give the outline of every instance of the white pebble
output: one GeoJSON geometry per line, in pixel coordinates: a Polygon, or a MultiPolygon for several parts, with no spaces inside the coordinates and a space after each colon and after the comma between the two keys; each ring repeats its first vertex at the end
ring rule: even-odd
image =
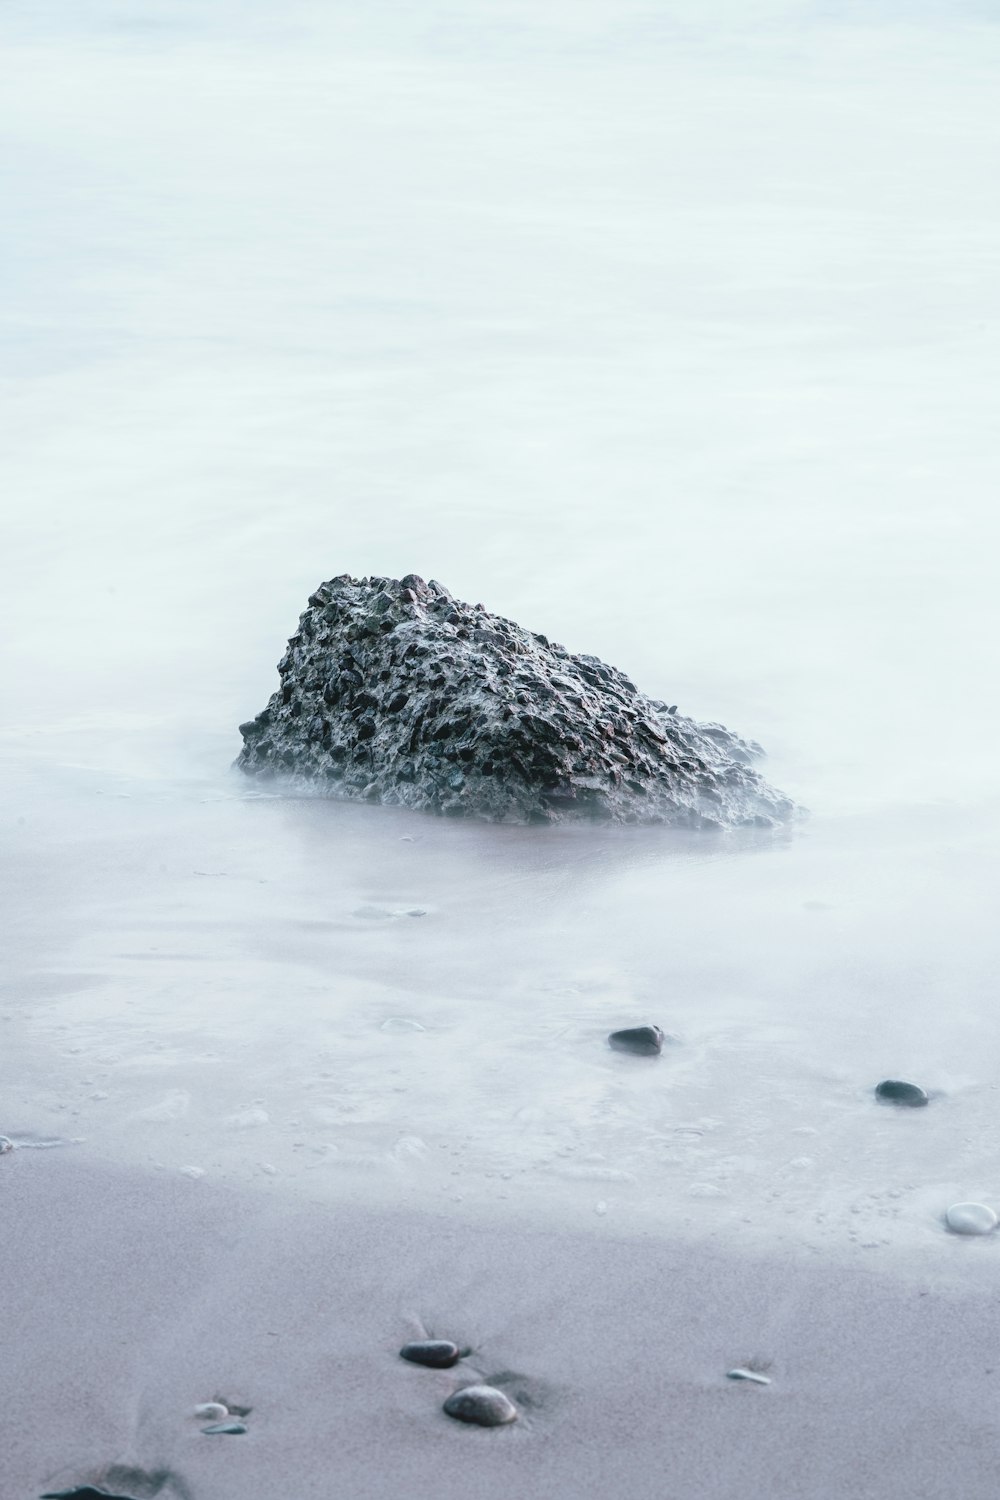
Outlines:
{"type": "Polygon", "coordinates": [[[212,1422],[221,1422],[230,1416],[228,1408],[223,1404],[216,1402],[207,1402],[196,1406],[193,1414],[196,1419],[212,1422]]]}
{"type": "Polygon", "coordinates": [[[14,1149],[14,1144],[8,1137],[0,1135],[0,1155],[6,1154],[14,1149]]]}
{"type": "Polygon", "coordinates": [[[958,1234],[971,1235],[986,1235],[996,1229],[998,1222],[997,1214],[986,1205],[968,1202],[953,1205],[947,1210],[946,1221],[949,1229],[958,1234]]]}

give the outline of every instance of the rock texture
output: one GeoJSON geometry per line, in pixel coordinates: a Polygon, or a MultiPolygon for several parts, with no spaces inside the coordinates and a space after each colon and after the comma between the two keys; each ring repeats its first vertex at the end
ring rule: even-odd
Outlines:
{"type": "Polygon", "coordinates": [[[475,605],[460,603],[440,584],[411,575],[401,579],[336,577],[315,590],[278,668],[282,685],[256,719],[239,726],[245,743],[236,765],[254,776],[286,776],[326,793],[493,821],[546,822],[595,817],[622,822],[656,822],[691,827],[771,826],[791,817],[794,806],[751,768],[761,749],[717,724],[700,724],[640,692],[625,674],[589,655],[571,654],[562,646],[475,605]]]}

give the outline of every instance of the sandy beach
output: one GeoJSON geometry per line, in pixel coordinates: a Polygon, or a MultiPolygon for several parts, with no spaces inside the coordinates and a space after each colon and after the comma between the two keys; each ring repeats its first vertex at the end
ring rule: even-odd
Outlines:
{"type": "Polygon", "coordinates": [[[972,1292],[824,1267],[790,1255],[761,1259],[655,1240],[552,1233],[464,1223],[453,1216],[306,1209],[181,1179],[83,1165],[65,1154],[24,1152],[2,1163],[2,1253],[9,1286],[0,1308],[4,1371],[4,1493],[14,1497],[125,1478],[112,1493],[148,1494],[136,1472],[161,1476],[163,1497],[257,1500],[285,1494],[311,1500],[342,1492],[367,1500],[412,1493],[499,1500],[513,1491],[526,1496],[737,1497],[941,1497],[957,1491],[971,1500],[994,1495],[997,1433],[997,1316],[992,1289],[972,1292]],[[460,1426],[441,1414],[442,1402],[456,1386],[484,1376],[499,1382],[519,1402],[520,1421],[491,1431],[460,1426]],[[398,1359],[399,1345],[424,1333],[453,1338],[473,1351],[454,1371],[421,1370],[398,1359]],[[251,1408],[244,1435],[205,1437],[192,1409],[217,1397],[251,1408]],[[750,1360],[768,1365],[767,1387],[726,1380],[726,1370],[750,1360]]]}

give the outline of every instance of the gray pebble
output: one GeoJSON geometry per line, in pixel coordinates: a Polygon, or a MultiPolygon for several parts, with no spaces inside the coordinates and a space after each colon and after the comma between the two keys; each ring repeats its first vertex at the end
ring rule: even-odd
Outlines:
{"type": "Polygon", "coordinates": [[[241,1435],[247,1432],[247,1426],[240,1422],[217,1422],[201,1429],[203,1435],[241,1435]]]}
{"type": "Polygon", "coordinates": [[[445,1401],[443,1409],[452,1418],[467,1423],[489,1427],[508,1424],[516,1420],[518,1415],[517,1408],[503,1392],[496,1388],[486,1385],[472,1385],[456,1391],[445,1401]]]}
{"type": "Polygon", "coordinates": [[[727,1378],[736,1381],[742,1381],[765,1385],[769,1385],[771,1381],[770,1377],[758,1371],[745,1367],[737,1367],[727,1371],[727,1378]]]}
{"type": "Polygon", "coordinates": [[[898,1080],[885,1080],[876,1085],[875,1094],[878,1101],[911,1107],[922,1107],[928,1104],[928,1096],[924,1090],[915,1084],[898,1080]]]}
{"type": "Polygon", "coordinates": [[[11,1152],[14,1148],[14,1143],[6,1136],[0,1135],[0,1156],[11,1152]]]}
{"type": "Polygon", "coordinates": [[[400,1357],[410,1362],[433,1368],[449,1368],[455,1365],[462,1356],[462,1352],[455,1343],[445,1340],[423,1340],[409,1342],[400,1349],[400,1357]]]}
{"type": "Polygon", "coordinates": [[[642,1025],[615,1031],[609,1035],[608,1042],[613,1049],[629,1052],[638,1055],[658,1055],[662,1050],[664,1039],[664,1032],[656,1025],[642,1025]]]}

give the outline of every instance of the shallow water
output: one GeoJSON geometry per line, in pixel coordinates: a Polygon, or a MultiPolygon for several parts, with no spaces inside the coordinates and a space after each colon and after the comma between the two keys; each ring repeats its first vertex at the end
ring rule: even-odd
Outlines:
{"type": "Polygon", "coordinates": [[[949,1202],[1000,1197],[993,1143],[1000,1050],[992,1023],[1000,811],[995,793],[996,299],[996,26],[970,8],[924,9],[920,25],[878,5],[848,24],[790,4],[749,13],[621,6],[314,9],[241,4],[128,11],[103,3],[7,11],[11,74],[0,108],[19,229],[0,250],[7,325],[0,610],[16,648],[6,682],[0,799],[8,912],[0,1130],[280,1191],[340,1194],[797,1244],[886,1261],[939,1243],[949,1202]],[[779,836],[712,837],[623,829],[543,831],[460,826],[388,810],[267,796],[229,771],[239,722],[264,705],[284,642],[315,583],[343,571],[421,574],[628,671],[644,690],[765,742],[768,777],[811,808],[810,820],[779,836]],[[678,1038],[653,1062],[610,1052],[607,1031],[650,1019],[678,1038]],[[882,1076],[911,1078],[936,1094],[924,1112],[877,1107],[870,1092],[882,1076]]]}

